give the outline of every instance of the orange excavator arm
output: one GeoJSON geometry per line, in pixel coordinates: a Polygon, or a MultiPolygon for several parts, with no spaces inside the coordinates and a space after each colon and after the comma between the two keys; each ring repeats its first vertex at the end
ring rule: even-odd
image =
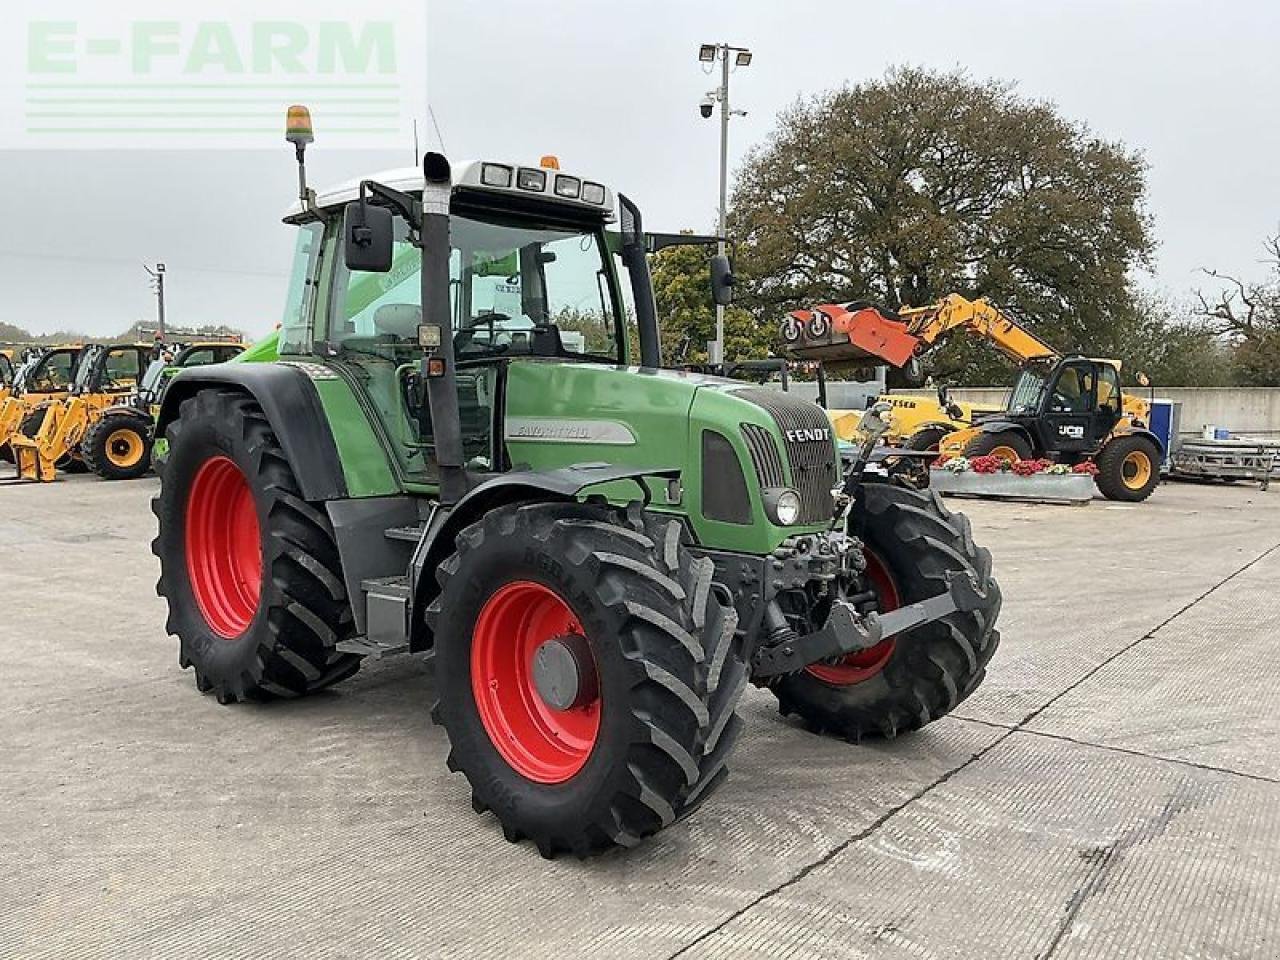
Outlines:
{"type": "Polygon", "coordinates": [[[791,312],[782,322],[781,333],[787,350],[799,358],[837,362],[879,362],[901,367],[955,333],[976,336],[994,345],[999,351],[1019,364],[1032,360],[1056,360],[1060,353],[985,299],[972,300],[952,293],[939,302],[924,307],[904,308],[899,313],[868,303],[854,303],[843,306],[829,304],[791,312]]]}

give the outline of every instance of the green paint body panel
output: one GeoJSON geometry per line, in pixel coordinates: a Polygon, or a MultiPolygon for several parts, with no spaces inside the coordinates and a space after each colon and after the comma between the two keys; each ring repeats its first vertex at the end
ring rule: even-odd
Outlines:
{"type": "MultiPolygon", "coordinates": [[[[591,462],[681,471],[681,493],[673,503],[665,482],[650,483],[653,509],[685,517],[704,546],[758,555],[770,552],[787,536],[824,529],[824,524],[781,528],[768,521],[748,450],[740,437],[742,423],[759,424],[777,438],[785,470],[790,469],[776,424],[766,410],[734,394],[746,384],[696,374],[533,359],[513,360],[507,367],[506,418],[535,423],[541,419],[590,425],[602,421],[612,433],[611,442],[583,442],[550,437],[530,438],[508,428],[507,447],[513,466],[544,470],[591,462]],[[743,469],[755,522],[743,525],[706,519],[702,511],[701,444],[704,430],[715,430],[729,440],[743,469]]],[[[384,426],[375,422],[372,404],[364,403],[348,380],[337,374],[311,377],[333,432],[351,498],[386,496],[406,492],[430,495],[430,485],[404,483],[393,462],[384,426]]],[[[635,483],[621,482],[589,489],[621,504],[638,497],[635,483]]],[[[276,360],[274,335],[242,354],[236,362],[270,362],[276,360]]]]}
{"type": "MultiPolygon", "coordinates": [[[[526,464],[535,469],[548,469],[586,462],[606,462],[617,465],[681,469],[682,495],[678,504],[668,503],[665,487],[654,490],[654,506],[666,512],[686,514],[700,542],[709,547],[758,554],[770,552],[787,536],[824,529],[825,524],[780,528],[767,521],[750,456],[741,438],[741,423],[754,423],[777,435],[778,427],[766,410],[733,394],[743,383],[687,373],[552,362],[515,361],[507,373],[507,418],[548,418],[577,421],[606,421],[626,425],[635,440],[629,443],[594,443],[520,439],[508,433],[507,445],[513,464],[526,464]],[[703,430],[716,430],[730,441],[743,468],[752,504],[753,524],[743,525],[707,520],[702,514],[701,442],[703,430]]],[[[592,489],[619,501],[636,499],[636,485],[627,483],[592,489]]]]}
{"type": "Polygon", "coordinates": [[[255,342],[230,361],[231,363],[252,362],[272,362],[278,358],[279,331],[275,331],[269,335],[255,342]]]}

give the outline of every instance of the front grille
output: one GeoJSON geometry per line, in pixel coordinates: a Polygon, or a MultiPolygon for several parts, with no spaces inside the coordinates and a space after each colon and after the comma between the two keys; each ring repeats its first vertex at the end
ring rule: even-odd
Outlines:
{"type": "Polygon", "coordinates": [[[742,434],[754,465],[759,486],[763,489],[785,486],[785,478],[781,456],[772,433],[765,428],[755,424],[743,423],[741,427],[742,434]]]}
{"type": "MultiPolygon", "coordinates": [[[[829,520],[833,513],[832,489],[837,482],[835,452],[831,437],[831,425],[824,410],[811,402],[794,398],[782,392],[763,388],[744,388],[733,393],[761,407],[771,415],[781,431],[794,487],[801,497],[800,523],[814,523],[829,520]],[[807,431],[810,436],[826,436],[826,440],[800,439],[807,431]],[[789,432],[798,439],[788,439],[789,432]]],[[[752,457],[761,486],[780,486],[782,481],[769,483],[765,479],[775,477],[774,468],[767,455],[771,451],[774,462],[778,458],[776,444],[766,431],[756,426],[750,432],[743,424],[743,437],[752,457]],[[763,452],[757,457],[757,447],[763,452]],[[768,444],[759,444],[763,438],[768,444]]]]}

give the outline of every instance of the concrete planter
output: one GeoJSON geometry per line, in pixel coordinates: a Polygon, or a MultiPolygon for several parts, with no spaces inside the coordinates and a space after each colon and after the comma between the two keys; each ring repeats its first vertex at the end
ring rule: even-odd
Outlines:
{"type": "Polygon", "coordinates": [[[1092,500],[1095,491],[1093,477],[1087,474],[1037,474],[1025,477],[1009,472],[982,474],[970,471],[957,473],[933,467],[930,471],[930,487],[942,494],[1078,504],[1086,504],[1092,500]]]}

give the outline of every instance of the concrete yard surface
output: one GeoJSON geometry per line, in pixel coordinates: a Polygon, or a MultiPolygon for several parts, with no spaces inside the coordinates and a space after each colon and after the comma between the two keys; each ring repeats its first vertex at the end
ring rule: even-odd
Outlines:
{"type": "Polygon", "coordinates": [[[703,808],[637,849],[590,860],[544,861],[530,844],[507,844],[491,815],[474,814],[465,780],[446,771],[447,738],[428,718],[435,688],[430,663],[404,658],[366,664],[355,677],[309,700],[225,707],[198,692],[178,661],[155,590],[153,479],[116,483],[75,476],[51,485],[0,486],[0,699],[0,957],[71,957],[670,958],[1276,958],[1280,947],[1280,489],[1164,484],[1146,504],[1075,507],[949,501],[973,519],[975,539],[992,550],[1004,597],[1002,640],[984,685],[951,716],[895,741],[855,745],[814,735],[778,714],[771,694],[752,688],[742,706],[747,725],[726,784],[703,808]]]}

